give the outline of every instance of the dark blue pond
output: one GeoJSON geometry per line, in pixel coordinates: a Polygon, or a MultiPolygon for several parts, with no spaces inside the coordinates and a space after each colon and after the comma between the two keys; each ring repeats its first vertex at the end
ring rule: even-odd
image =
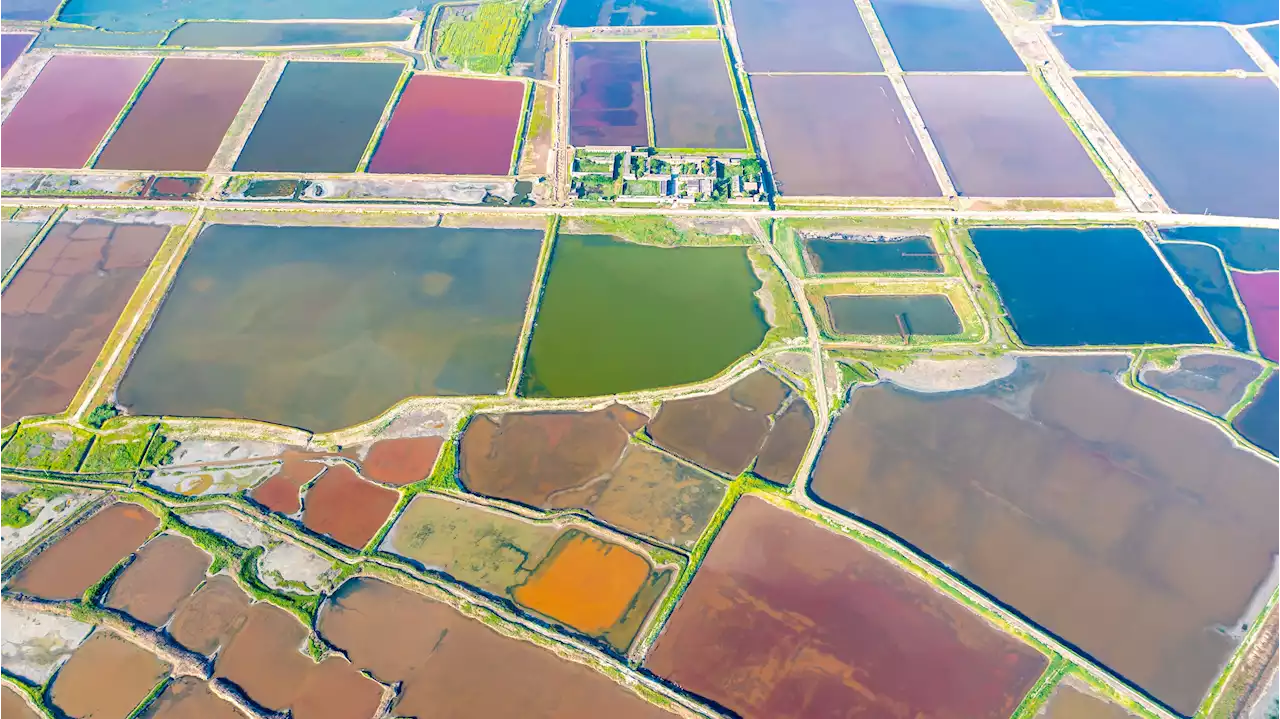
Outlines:
{"type": "Polygon", "coordinates": [[[924,235],[903,237],[874,237],[863,240],[839,238],[809,238],[803,242],[816,273],[867,272],[906,272],[939,273],[942,268],[929,237],[924,235]]]}
{"type": "Polygon", "coordinates": [[[1274,456],[1280,453],[1280,396],[1278,396],[1277,375],[1273,374],[1265,383],[1253,402],[1234,419],[1232,425],[1245,439],[1274,456]]]}
{"type": "Polygon", "coordinates": [[[1280,19],[1280,8],[1274,0],[1059,0],[1059,8],[1062,17],[1069,20],[1219,22],[1234,24],[1252,24],[1280,19]]]}
{"type": "Polygon", "coordinates": [[[1280,122],[1280,93],[1268,78],[1134,76],[1130,77],[1080,77],[1076,82],[1173,209],[1185,213],[1274,218],[1280,215],[1280,135],[1275,131],[1280,122]]]}
{"type": "Polygon", "coordinates": [[[1167,243],[1160,246],[1161,251],[1178,275],[1205,308],[1214,323],[1235,349],[1245,352],[1250,350],[1249,333],[1246,319],[1236,300],[1229,278],[1218,251],[1213,247],[1201,244],[1167,243]]]}
{"type": "Polygon", "coordinates": [[[1228,266],[1235,269],[1250,271],[1280,270],[1280,230],[1261,228],[1215,227],[1166,227],[1159,230],[1164,239],[1211,244],[1222,250],[1228,266]]]}
{"type": "Polygon", "coordinates": [[[1262,47],[1270,56],[1275,61],[1280,62],[1280,25],[1267,25],[1251,28],[1248,30],[1262,47]]]}
{"type": "Polygon", "coordinates": [[[971,228],[970,236],[1022,342],[1030,346],[1119,345],[1213,343],[1213,337],[1142,233],[1133,228],[971,228]]]}
{"type": "Polygon", "coordinates": [[[1100,25],[1078,26],[1061,25],[1050,28],[1048,35],[1071,66],[1080,71],[1157,71],[1216,72],[1238,69],[1257,71],[1257,66],[1228,30],[1219,26],[1167,25],[1100,25]]]}
{"type": "Polygon", "coordinates": [[[992,18],[979,0],[873,0],[873,7],[902,69],[906,71],[1021,71],[1026,68],[992,18]]]}
{"type": "Polygon", "coordinates": [[[566,0],[557,19],[557,24],[573,27],[616,26],[658,26],[713,25],[718,22],[710,0],[566,0]]]}

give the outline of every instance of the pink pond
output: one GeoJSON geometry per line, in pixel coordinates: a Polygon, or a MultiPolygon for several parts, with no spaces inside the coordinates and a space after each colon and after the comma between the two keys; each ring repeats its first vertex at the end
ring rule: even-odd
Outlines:
{"type": "Polygon", "coordinates": [[[1273,361],[1280,359],[1280,273],[1275,272],[1259,273],[1249,273],[1232,271],[1232,279],[1243,302],[1255,336],[1259,352],[1266,358],[1273,361]]]}

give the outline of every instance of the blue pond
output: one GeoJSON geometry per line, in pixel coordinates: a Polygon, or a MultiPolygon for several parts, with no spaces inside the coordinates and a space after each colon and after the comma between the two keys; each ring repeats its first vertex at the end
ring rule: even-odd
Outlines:
{"type": "Polygon", "coordinates": [[[872,5],[903,71],[1023,71],[1025,67],[985,8],[979,0],[873,0],[872,5]]]}
{"type": "Polygon", "coordinates": [[[1205,243],[1221,249],[1227,264],[1230,268],[1254,272],[1280,269],[1280,230],[1262,228],[1212,227],[1169,227],[1159,229],[1164,240],[1205,243]]]}
{"type": "MultiPolygon", "coordinates": [[[[154,0],[68,0],[57,17],[61,22],[81,24],[102,29],[122,31],[166,30],[174,27],[182,20],[220,19],[229,20],[387,19],[413,9],[428,11],[438,0],[313,0],[309,2],[294,0],[255,0],[248,2],[233,0],[167,0],[161,3],[154,0]]],[[[22,0],[36,5],[41,0],[22,0]]],[[[9,17],[7,0],[5,18],[9,17]]]]}
{"type": "Polygon", "coordinates": [[[1174,25],[1097,25],[1081,26],[1061,25],[1050,28],[1048,35],[1072,67],[1082,71],[1159,71],[1218,72],[1239,69],[1257,71],[1257,66],[1226,28],[1218,26],[1174,25]]]}
{"type": "Polygon", "coordinates": [[[1166,243],[1160,245],[1161,251],[1173,269],[1204,307],[1215,325],[1237,351],[1249,352],[1250,346],[1247,321],[1236,299],[1228,274],[1217,249],[1207,245],[1187,243],[1166,243]]]}
{"type": "Polygon", "coordinates": [[[1232,425],[1245,439],[1274,456],[1280,452],[1280,392],[1278,386],[1277,375],[1273,374],[1265,383],[1253,402],[1233,420],[1232,425]]]}
{"type": "Polygon", "coordinates": [[[1249,31],[1262,47],[1270,56],[1275,61],[1280,62],[1280,25],[1266,25],[1248,29],[1249,31]]]}
{"type": "Polygon", "coordinates": [[[1252,24],[1280,19],[1280,8],[1274,0],[1059,0],[1059,7],[1062,18],[1073,20],[1128,21],[1223,22],[1233,24],[1252,24]]]}
{"type": "Polygon", "coordinates": [[[1210,332],[1140,231],[1130,228],[1081,228],[971,228],[971,239],[1010,316],[1015,331],[1027,346],[1044,346],[1171,344],[1208,344],[1214,341],[1210,332]]]}
{"type": "Polygon", "coordinates": [[[566,0],[557,19],[557,24],[573,27],[616,26],[660,26],[713,25],[718,22],[710,0],[566,0]]]}
{"type": "Polygon", "coordinates": [[[1076,82],[1174,211],[1186,213],[1275,218],[1280,215],[1280,135],[1275,130],[1280,121],[1280,94],[1268,78],[1136,76],[1132,77],[1080,77],[1076,82]]]}
{"type": "Polygon", "coordinates": [[[56,27],[42,30],[34,46],[39,48],[65,46],[76,47],[157,47],[167,34],[163,31],[156,31],[136,33],[117,33],[93,29],[56,27]]]}

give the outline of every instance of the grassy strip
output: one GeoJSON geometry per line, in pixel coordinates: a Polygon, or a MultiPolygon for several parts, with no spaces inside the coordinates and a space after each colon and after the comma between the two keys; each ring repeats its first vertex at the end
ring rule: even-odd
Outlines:
{"type": "Polygon", "coordinates": [[[1265,624],[1266,615],[1272,611],[1280,597],[1280,589],[1272,592],[1271,596],[1226,664],[1223,670],[1207,694],[1194,716],[1198,719],[1228,719],[1235,702],[1243,688],[1233,686],[1231,680],[1234,673],[1246,656],[1265,624]]]}
{"type": "Polygon", "coordinates": [[[38,230],[0,280],[0,290],[6,288],[20,270],[27,260],[35,251],[57,222],[66,211],[66,206],[61,206],[52,211],[51,215],[38,230]]]}
{"type": "Polygon", "coordinates": [[[144,714],[151,705],[165,690],[173,680],[172,675],[166,675],[157,684],[127,716],[126,719],[136,719],[144,714]]]}
{"type": "Polygon", "coordinates": [[[677,227],[668,218],[658,215],[622,215],[620,216],[598,216],[574,218],[574,221],[597,233],[614,235],[638,244],[670,247],[685,246],[744,245],[743,238],[736,236],[711,235],[695,229],[684,230],[677,227]]]}
{"type": "Polygon", "coordinates": [[[761,280],[761,287],[757,292],[768,304],[772,309],[771,326],[760,346],[766,347],[786,340],[805,336],[806,330],[796,299],[792,295],[790,287],[781,271],[767,252],[758,247],[748,247],[747,254],[757,278],[761,280]]]}
{"type": "Polygon", "coordinates": [[[521,116],[513,143],[510,165],[510,174],[515,175],[519,174],[519,162],[524,147],[529,140],[529,134],[532,123],[533,107],[536,96],[536,87],[535,83],[525,80],[525,90],[521,105],[521,116]]]}
{"type": "Polygon", "coordinates": [[[535,271],[530,297],[527,303],[525,316],[518,339],[511,372],[506,390],[507,396],[515,396],[523,373],[526,358],[543,292],[549,275],[549,267],[560,223],[560,216],[556,214],[551,216],[548,222],[535,271]]]}
{"type": "Polygon", "coordinates": [[[1022,701],[1012,715],[1010,719],[1032,719],[1038,715],[1044,707],[1063,678],[1074,665],[1059,654],[1054,653],[1048,666],[1045,671],[1024,697],[1022,701]]]}
{"type": "Polygon", "coordinates": [[[650,82],[647,41],[643,39],[640,43],[641,47],[641,57],[642,83],[644,95],[646,118],[646,125],[648,145],[652,148],[656,146],[654,121],[653,120],[652,93],[650,82]]]}
{"type": "Polygon", "coordinates": [[[1077,138],[1112,189],[1120,196],[1126,196],[1123,187],[1116,176],[1105,162],[1096,148],[1084,133],[1077,122],[1045,79],[1042,72],[1037,68],[1031,68],[1031,76],[1077,138]]]}
{"type": "Polygon", "coordinates": [[[85,169],[93,168],[107,145],[154,76],[162,61],[162,58],[156,58],[123,106],[102,140],[95,148],[84,165],[85,169]]]}
{"type": "Polygon", "coordinates": [[[12,673],[8,668],[0,668],[0,672],[14,690],[25,695],[37,709],[38,713],[46,719],[53,719],[54,715],[45,703],[44,698],[46,688],[36,685],[25,678],[12,673]]]}
{"type": "Polygon", "coordinates": [[[411,64],[406,63],[380,118],[359,160],[355,172],[364,174],[389,124],[391,118],[413,73],[413,69],[411,64]]]}

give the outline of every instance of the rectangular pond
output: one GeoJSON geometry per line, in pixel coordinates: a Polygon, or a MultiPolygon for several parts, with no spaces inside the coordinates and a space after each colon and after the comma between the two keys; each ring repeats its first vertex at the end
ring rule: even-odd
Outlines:
{"type": "Polygon", "coordinates": [[[901,68],[908,72],[1021,71],[1026,67],[980,0],[873,0],[872,6],[901,68]]]}
{"type": "Polygon", "coordinates": [[[368,43],[398,43],[407,41],[414,25],[406,23],[277,22],[213,22],[186,22],[179,26],[165,38],[163,45],[198,48],[243,47],[271,47],[368,43]]]}
{"type": "Polygon", "coordinates": [[[438,75],[415,75],[409,80],[400,97],[370,161],[368,171],[374,173],[511,175],[513,150],[522,117],[526,88],[525,83],[438,75]]]}
{"type": "Polygon", "coordinates": [[[645,44],[649,76],[650,99],[655,146],[669,148],[744,149],[746,145],[736,94],[725,60],[724,49],[719,41],[652,41],[645,44]]]}
{"type": "Polygon", "coordinates": [[[981,197],[1108,197],[1115,194],[1088,153],[1037,84],[1029,75],[994,75],[950,76],[908,76],[906,84],[959,195],[981,197]]]}
{"type": "Polygon", "coordinates": [[[758,75],[751,77],[751,87],[777,189],[781,195],[812,196],[938,197],[942,193],[889,79],[879,76],[827,75],[758,75]]]}
{"type": "Polygon", "coordinates": [[[825,298],[827,312],[835,332],[847,335],[875,335],[913,337],[918,335],[941,336],[961,334],[962,325],[947,295],[934,295],[855,295],[829,296],[825,298]]]}
{"type": "Polygon", "coordinates": [[[0,37],[0,74],[6,73],[37,36],[32,33],[2,33],[0,37]]]}
{"type": "Polygon", "coordinates": [[[646,660],[648,670],[743,717],[781,719],[827,716],[923,717],[1002,719],[1010,716],[1046,666],[1048,660],[1036,650],[991,625],[969,609],[855,540],[749,494],[736,504],[646,660]]]}
{"type": "Polygon", "coordinates": [[[1180,72],[1223,72],[1237,69],[1257,73],[1257,65],[1225,27],[1201,25],[1057,25],[1046,29],[1047,35],[1073,68],[1080,71],[1180,72]]]}
{"type": "Polygon", "coordinates": [[[185,58],[169,58],[162,61],[120,126],[113,134],[94,165],[95,169],[121,169],[202,172],[207,168],[264,65],[260,60],[185,58]]]}
{"type": "Polygon", "coordinates": [[[1120,227],[1083,229],[1054,227],[1025,228],[975,228],[968,230],[979,256],[1009,314],[1014,329],[1024,344],[1037,346],[1175,344],[1212,344],[1212,335],[1143,234],[1137,229],[1120,227]]]}
{"type": "Polygon", "coordinates": [[[843,233],[838,236],[822,236],[806,237],[802,241],[808,263],[816,273],[884,272],[941,273],[942,267],[929,235],[882,235],[875,232],[857,236],[843,233]]]}
{"type": "Polygon", "coordinates": [[[422,395],[472,395],[501,393],[506,387],[543,234],[532,230],[237,225],[207,226],[195,240],[157,317],[127,371],[119,390],[119,401],[139,414],[250,418],[327,432],[371,419],[404,398],[422,395]]]}
{"type": "Polygon", "coordinates": [[[1268,0],[1240,0],[1209,2],[1201,0],[1060,0],[1059,8],[1062,18],[1070,20],[1172,22],[1194,22],[1240,24],[1253,24],[1280,19],[1280,8],[1268,0]]]}
{"type": "Polygon", "coordinates": [[[663,247],[639,245],[606,235],[562,235],[557,238],[521,381],[521,395],[536,397],[595,396],[698,382],[711,378],[759,346],[769,328],[754,294],[760,287],[745,247],[663,247]]]}
{"type": "Polygon", "coordinates": [[[1125,386],[1120,379],[1130,360],[1124,355],[1019,358],[1011,374],[972,391],[924,394],[885,384],[856,388],[824,444],[809,490],[822,502],[882,527],[1182,714],[1192,716],[1272,589],[1280,526],[1275,507],[1280,495],[1274,464],[1240,448],[1216,425],[1125,386]]]}
{"type": "Polygon", "coordinates": [[[71,220],[64,217],[52,227],[3,292],[0,354],[3,358],[4,425],[24,416],[64,412],[87,376],[149,264],[171,229],[168,225],[105,222],[100,220],[71,220]]]}
{"type": "MultiPolygon", "coordinates": [[[[197,20],[323,20],[337,19],[358,20],[388,20],[418,9],[424,16],[439,0],[320,0],[301,4],[293,0],[260,0],[248,3],[237,0],[171,0],[159,6],[153,0],[112,0],[108,3],[97,0],[66,0],[58,14],[59,21],[116,31],[136,32],[141,31],[169,30],[184,21],[197,20]]],[[[50,0],[19,0],[31,3],[44,3],[50,0]]]]}
{"type": "Polygon", "coordinates": [[[717,25],[717,16],[711,0],[565,0],[556,19],[556,24],[572,27],[636,26],[682,26],[717,25]]]}
{"type": "Polygon", "coordinates": [[[355,171],[374,132],[404,68],[402,64],[366,62],[310,62],[290,61],[286,67],[235,163],[235,171],[342,173],[355,171]]]}
{"type": "Polygon", "coordinates": [[[735,0],[729,7],[745,70],[752,72],[882,72],[883,66],[855,4],[846,0],[807,0],[803,3],[785,0],[735,0]]]}
{"type": "Polygon", "coordinates": [[[2,123],[5,140],[4,164],[7,168],[23,167],[76,169],[85,165],[153,63],[153,59],[144,57],[106,57],[59,55],[45,63],[36,79],[2,123]]]}
{"type": "Polygon", "coordinates": [[[60,0],[13,0],[6,2],[0,14],[0,18],[7,20],[28,20],[43,21],[51,19],[57,12],[61,4],[60,0]]]}
{"type": "Polygon", "coordinates": [[[639,42],[573,42],[570,47],[571,52],[569,128],[569,144],[575,146],[645,146],[649,145],[647,112],[644,88],[642,46],[639,42]]]}
{"type": "Polygon", "coordinates": [[[1128,77],[1076,77],[1077,84],[1171,207],[1181,213],[1280,218],[1280,135],[1273,131],[1280,123],[1280,99],[1273,84],[1267,78],[1132,76],[1128,77]]]}

